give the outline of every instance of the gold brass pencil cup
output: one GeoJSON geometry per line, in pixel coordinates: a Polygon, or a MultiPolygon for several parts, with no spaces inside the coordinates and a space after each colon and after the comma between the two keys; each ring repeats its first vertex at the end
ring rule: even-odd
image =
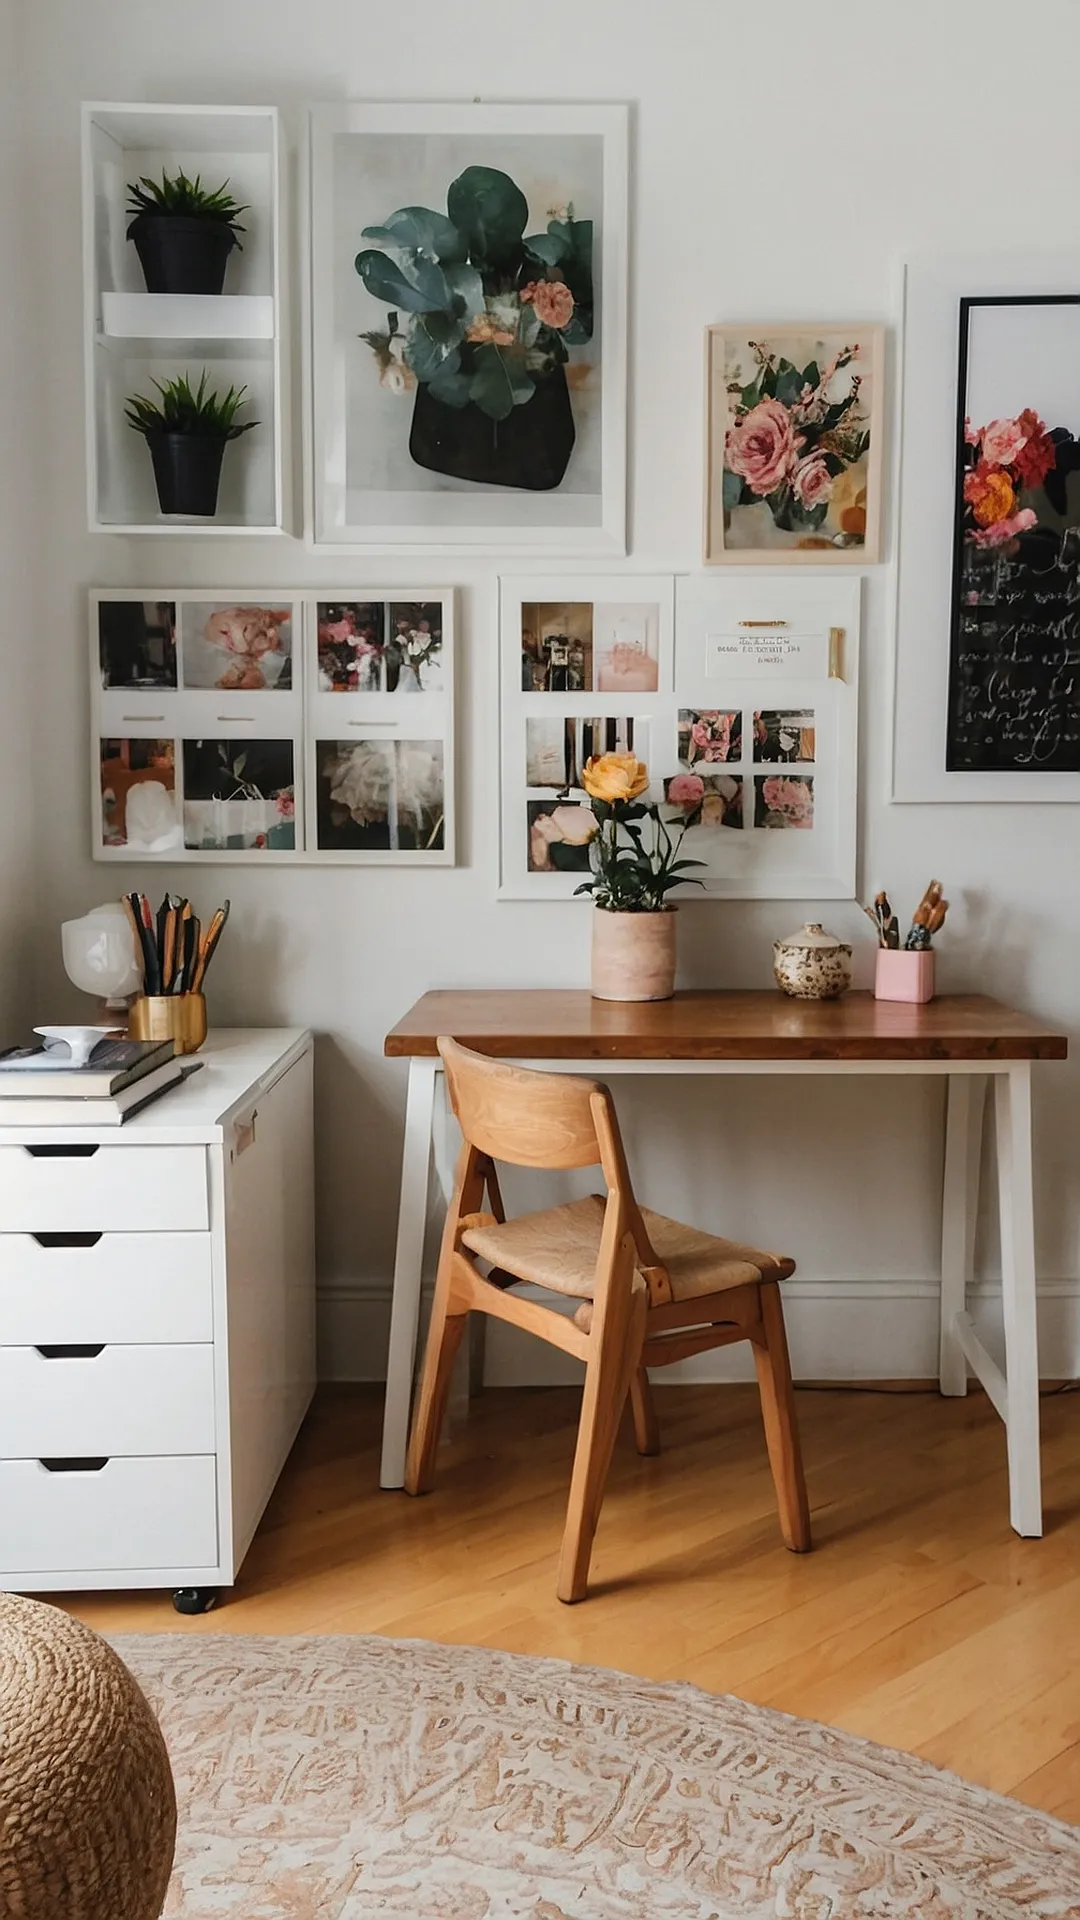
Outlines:
{"type": "Polygon", "coordinates": [[[135,1041],[161,1041],[173,1039],[177,1055],[195,1053],[206,1040],[208,1028],[205,996],[200,993],[182,993],[177,995],[141,996],[134,1001],[129,1011],[129,1036],[135,1041]]]}

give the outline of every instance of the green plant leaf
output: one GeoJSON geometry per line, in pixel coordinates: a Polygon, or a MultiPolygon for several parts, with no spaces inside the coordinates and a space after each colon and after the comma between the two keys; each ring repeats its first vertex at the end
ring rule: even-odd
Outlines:
{"type": "Polygon", "coordinates": [[[554,231],[554,222],[547,232],[527,236],[523,243],[527,252],[546,265],[557,266],[570,254],[571,246],[567,237],[554,231]]]}
{"type": "Polygon", "coordinates": [[[466,321],[485,311],[485,295],[481,274],[470,264],[452,264],[445,269],[445,276],[453,298],[453,312],[466,321]]]}
{"type": "Polygon", "coordinates": [[[480,269],[497,269],[519,261],[522,253],[522,238],[529,213],[525,197],[510,176],[499,170],[481,166],[471,166],[451,183],[446,197],[450,220],[467,241],[469,260],[480,269]]]}
{"type": "Polygon", "coordinates": [[[174,177],[163,170],[161,183],[143,175],[139,181],[128,185],[129,204],[127,210],[132,219],[128,229],[128,238],[135,220],[144,214],[169,217],[201,218],[224,222],[233,230],[234,237],[245,229],[239,223],[238,216],[249,208],[237,203],[228,190],[228,178],[216,189],[203,189],[200,174],[191,180],[181,167],[174,177]]]}
{"type": "Polygon", "coordinates": [[[456,226],[446,216],[425,207],[412,206],[400,209],[391,214],[381,226],[371,226],[363,229],[362,237],[395,248],[426,253],[443,264],[464,261],[466,257],[466,241],[456,226]]]}
{"type": "Polygon", "coordinates": [[[489,418],[499,421],[507,418],[515,406],[527,403],[534,396],[535,388],[519,357],[515,360],[494,344],[485,344],[477,348],[471,386],[471,398],[489,418]]]}
{"type": "Polygon", "coordinates": [[[439,311],[417,315],[411,328],[405,349],[405,359],[420,381],[432,381],[450,357],[454,357],[455,366],[461,361],[457,350],[464,337],[464,327],[460,319],[450,318],[439,311]]]}
{"type": "Polygon", "coordinates": [[[722,490],[722,504],[724,509],[729,510],[739,505],[743,494],[743,478],[725,467],[723,471],[722,490]]]}
{"type": "Polygon", "coordinates": [[[802,390],[802,376],[790,362],[781,360],[777,369],[776,382],[774,391],[775,397],[783,406],[790,407],[797,400],[802,390]]]}
{"type": "Polygon", "coordinates": [[[443,310],[450,313],[452,306],[452,292],[440,267],[418,256],[411,261],[412,278],[407,278],[401,269],[377,249],[368,249],[356,255],[355,267],[368,292],[379,301],[415,313],[425,313],[443,310]]]}
{"type": "Polygon", "coordinates": [[[445,405],[460,409],[469,404],[472,396],[472,377],[460,371],[460,353],[456,351],[449,356],[440,369],[427,383],[430,395],[445,405]]]}

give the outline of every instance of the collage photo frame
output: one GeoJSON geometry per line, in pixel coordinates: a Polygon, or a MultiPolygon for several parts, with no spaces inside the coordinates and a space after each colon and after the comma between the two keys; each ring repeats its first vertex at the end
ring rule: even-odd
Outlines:
{"type": "Polygon", "coordinates": [[[505,579],[500,581],[501,767],[500,898],[568,899],[588,876],[593,819],[580,777],[588,757],[606,752],[631,753],[649,767],[648,795],[673,825],[686,824],[685,856],[704,862],[697,873],[708,895],[735,898],[848,898],[855,890],[860,581],[854,578],[700,579],[642,576],[505,579]]]}
{"type": "Polygon", "coordinates": [[[93,852],[96,860],[267,864],[454,865],[455,856],[454,725],[455,594],[451,589],[366,587],[359,593],[219,593],[195,589],[98,589],[90,595],[91,748],[90,763],[93,852]]]}

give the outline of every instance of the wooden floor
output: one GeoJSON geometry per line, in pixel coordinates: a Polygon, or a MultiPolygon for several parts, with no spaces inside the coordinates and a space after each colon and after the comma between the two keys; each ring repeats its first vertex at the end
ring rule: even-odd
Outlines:
{"type": "Polygon", "coordinates": [[[1043,1404],[1047,1537],[1021,1542],[1008,1527],[1003,1430],[983,1396],[945,1402],[933,1395],[800,1391],[798,1396],[817,1547],[809,1557],[789,1556],[779,1542],[753,1388],[656,1388],[666,1451],[656,1460],[638,1460],[625,1431],[617,1451],[594,1558],[595,1595],[573,1609],[554,1599],[555,1562],[577,1413],[572,1389],[488,1392],[473,1404],[467,1431],[444,1448],[437,1492],[420,1501],[376,1489],[381,1394],[372,1389],[326,1389],[311,1414],[228,1604],[198,1620],[177,1617],[166,1594],[70,1596],[63,1603],[104,1631],[374,1633],[489,1645],[692,1681],[907,1748],[979,1782],[1080,1823],[1080,1395],[1047,1396],[1043,1404]]]}

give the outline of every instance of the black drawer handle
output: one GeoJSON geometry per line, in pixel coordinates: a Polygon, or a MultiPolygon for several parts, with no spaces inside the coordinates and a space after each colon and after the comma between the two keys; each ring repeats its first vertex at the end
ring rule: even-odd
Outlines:
{"type": "Polygon", "coordinates": [[[42,1357],[50,1360],[71,1358],[94,1359],[104,1351],[105,1343],[96,1344],[58,1344],[38,1345],[36,1349],[42,1357]]]}
{"type": "Polygon", "coordinates": [[[23,1150],[31,1156],[45,1158],[53,1157],[74,1158],[89,1158],[99,1150],[98,1144],[47,1144],[45,1145],[26,1145],[23,1150]]]}
{"type": "Polygon", "coordinates": [[[95,1232],[36,1232],[31,1235],[42,1248],[90,1248],[97,1244],[103,1237],[102,1231],[95,1232]]]}
{"type": "Polygon", "coordinates": [[[108,1463],[108,1457],[54,1457],[40,1460],[41,1465],[48,1473],[91,1472],[100,1472],[108,1463]]]}

